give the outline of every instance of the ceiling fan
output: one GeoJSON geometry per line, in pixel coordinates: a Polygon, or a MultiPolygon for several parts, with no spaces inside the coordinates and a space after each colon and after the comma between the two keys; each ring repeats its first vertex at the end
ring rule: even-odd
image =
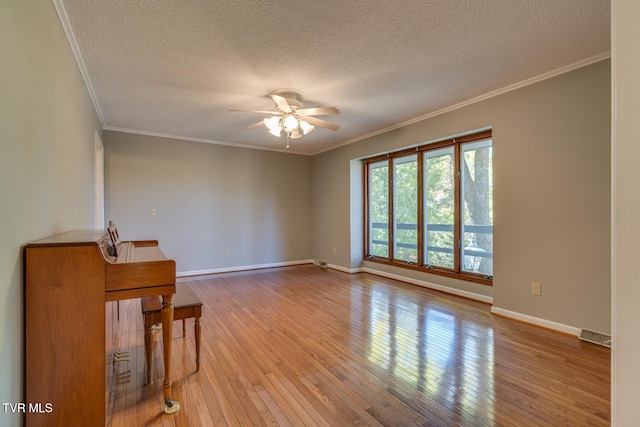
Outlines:
{"type": "Polygon", "coordinates": [[[336,124],[314,117],[320,115],[334,115],[339,114],[339,110],[335,107],[327,107],[301,108],[304,97],[301,93],[293,90],[281,90],[270,95],[275,103],[275,107],[273,111],[265,110],[229,110],[235,112],[245,112],[267,114],[272,116],[252,125],[248,128],[254,128],[264,125],[272,135],[280,137],[283,130],[287,137],[287,148],[289,148],[289,139],[296,139],[311,132],[315,126],[318,126],[332,130],[337,130],[341,127],[336,124]]]}

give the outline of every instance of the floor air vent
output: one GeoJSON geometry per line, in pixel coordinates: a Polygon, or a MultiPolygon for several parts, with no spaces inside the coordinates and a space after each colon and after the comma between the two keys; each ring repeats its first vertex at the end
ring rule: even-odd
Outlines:
{"type": "Polygon", "coordinates": [[[582,328],[579,338],[584,341],[600,345],[611,348],[611,336],[605,333],[593,330],[582,328]]]}

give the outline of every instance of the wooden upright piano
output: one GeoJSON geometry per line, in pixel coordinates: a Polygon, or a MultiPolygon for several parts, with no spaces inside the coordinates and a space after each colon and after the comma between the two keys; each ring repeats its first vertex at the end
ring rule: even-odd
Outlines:
{"type": "Polygon", "coordinates": [[[155,240],[118,242],[118,255],[110,255],[111,238],[105,230],[74,230],[29,243],[25,248],[25,397],[27,426],[93,426],[104,425],[108,400],[106,389],[106,371],[112,363],[107,356],[106,305],[118,300],[159,295],[163,296],[162,322],[164,357],[164,384],[165,412],[170,413],[179,411],[179,404],[171,399],[171,341],[173,314],[172,297],[175,292],[176,267],[174,261],[166,258],[155,240]]]}

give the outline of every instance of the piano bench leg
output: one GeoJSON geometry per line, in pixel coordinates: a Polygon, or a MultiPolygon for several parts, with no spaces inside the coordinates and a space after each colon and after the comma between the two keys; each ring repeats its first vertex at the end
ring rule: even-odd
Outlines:
{"type": "Polygon", "coordinates": [[[145,347],[145,351],[147,372],[147,383],[148,385],[153,383],[152,373],[153,361],[153,357],[152,353],[153,347],[153,327],[151,315],[150,317],[144,316],[145,334],[144,333],[145,347]]]}
{"type": "Polygon", "coordinates": [[[201,342],[200,344],[201,338],[201,325],[200,316],[198,312],[194,319],[194,332],[195,336],[196,354],[196,371],[200,371],[200,352],[201,342]]]}

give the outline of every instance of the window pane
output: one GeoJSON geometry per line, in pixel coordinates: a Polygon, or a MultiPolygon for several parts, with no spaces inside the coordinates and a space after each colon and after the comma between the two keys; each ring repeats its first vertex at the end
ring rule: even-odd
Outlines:
{"type": "Polygon", "coordinates": [[[461,202],[463,217],[463,226],[462,230],[463,242],[461,250],[462,261],[461,270],[493,276],[493,211],[492,198],[493,194],[492,165],[492,143],[490,139],[462,145],[462,198],[461,202]]]}
{"type": "Polygon", "coordinates": [[[407,157],[394,158],[393,162],[394,218],[394,258],[400,260],[417,263],[418,234],[417,221],[418,208],[417,185],[418,181],[417,176],[417,155],[405,156],[407,157]]]}
{"type": "Polygon", "coordinates": [[[453,146],[424,152],[424,198],[425,202],[424,211],[424,242],[425,264],[452,269],[454,268],[454,225],[455,183],[454,179],[455,173],[454,150],[453,146]]]}
{"type": "Polygon", "coordinates": [[[389,212],[389,170],[388,161],[380,162],[369,164],[369,193],[368,197],[369,201],[369,254],[375,256],[389,258],[389,226],[388,222],[389,212]]]}

